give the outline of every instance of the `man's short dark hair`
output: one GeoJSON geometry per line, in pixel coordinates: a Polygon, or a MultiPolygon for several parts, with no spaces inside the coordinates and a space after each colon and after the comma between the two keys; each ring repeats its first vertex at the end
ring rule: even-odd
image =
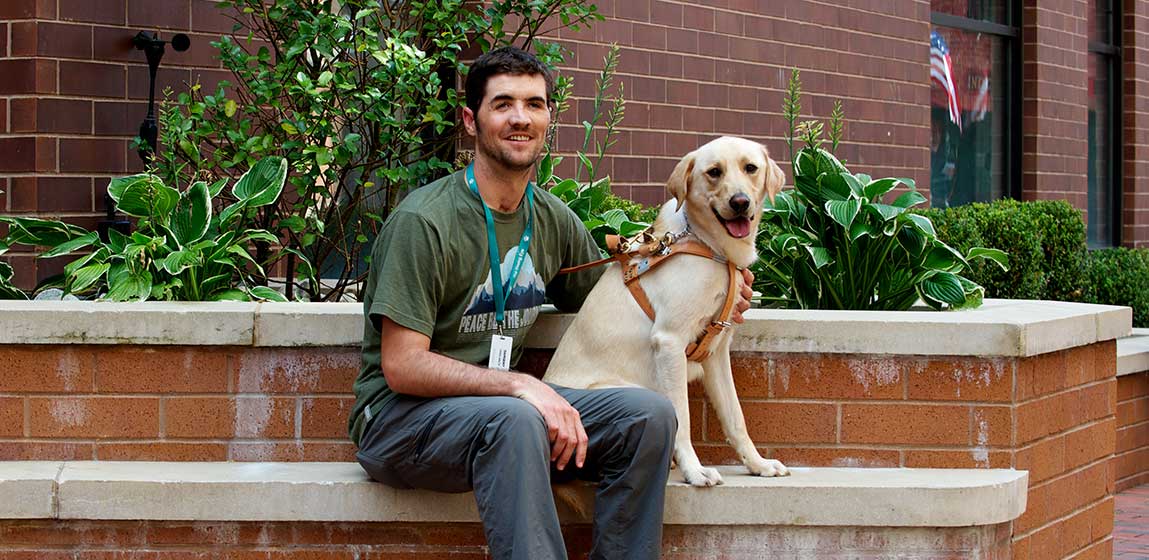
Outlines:
{"type": "Polygon", "coordinates": [[[512,46],[505,46],[488,52],[480,56],[472,63],[465,81],[466,104],[476,116],[486,92],[486,84],[492,76],[507,74],[512,75],[542,75],[546,84],[546,98],[549,106],[553,101],[554,85],[554,77],[547,67],[531,53],[512,46]]]}

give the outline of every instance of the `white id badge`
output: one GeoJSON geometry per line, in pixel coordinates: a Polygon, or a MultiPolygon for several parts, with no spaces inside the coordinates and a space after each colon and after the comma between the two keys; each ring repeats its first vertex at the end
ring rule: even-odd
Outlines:
{"type": "Polygon", "coordinates": [[[510,370],[510,364],[513,341],[512,337],[497,335],[492,335],[488,365],[488,368],[506,371],[510,370]]]}

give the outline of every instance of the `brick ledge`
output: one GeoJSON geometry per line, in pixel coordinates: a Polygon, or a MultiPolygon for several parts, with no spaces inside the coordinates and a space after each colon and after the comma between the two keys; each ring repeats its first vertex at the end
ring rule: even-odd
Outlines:
{"type": "MultiPolygon", "coordinates": [[[[981,308],[955,312],[910,311],[898,312],[753,309],[738,329],[733,350],[745,352],[806,352],[871,354],[1027,357],[1124,337],[1130,333],[1131,308],[1063,302],[1019,300],[987,300],[981,308]]],[[[206,345],[277,347],[357,346],[361,341],[363,325],[361,303],[180,303],[26,302],[0,301],[0,344],[95,344],[206,345]]],[[[554,348],[573,317],[550,310],[541,315],[526,343],[531,348],[554,348]]]]}
{"type": "Polygon", "coordinates": [[[1117,375],[1121,376],[1149,371],[1149,328],[1134,328],[1130,336],[1119,339],[1117,343],[1117,375]]]}
{"type": "MultiPolygon", "coordinates": [[[[95,462],[0,462],[0,493],[10,498],[0,502],[0,518],[25,519],[384,522],[473,522],[478,520],[471,495],[395,490],[370,481],[355,463],[277,463],[95,462]]],[[[895,469],[795,468],[789,477],[768,479],[746,475],[741,467],[722,467],[725,485],[703,490],[672,481],[668,489],[665,523],[675,525],[736,525],[948,527],[998,524],[1015,519],[1026,509],[1028,472],[1002,469],[895,469]]],[[[581,488],[589,496],[590,486],[581,488]]]]}

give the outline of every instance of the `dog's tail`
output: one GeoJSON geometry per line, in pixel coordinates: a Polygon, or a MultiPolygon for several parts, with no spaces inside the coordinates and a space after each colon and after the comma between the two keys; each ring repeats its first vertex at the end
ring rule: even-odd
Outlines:
{"type": "Polygon", "coordinates": [[[552,489],[556,505],[561,517],[567,517],[572,521],[583,523],[592,522],[594,497],[592,487],[584,483],[573,482],[553,485],[552,489]]]}

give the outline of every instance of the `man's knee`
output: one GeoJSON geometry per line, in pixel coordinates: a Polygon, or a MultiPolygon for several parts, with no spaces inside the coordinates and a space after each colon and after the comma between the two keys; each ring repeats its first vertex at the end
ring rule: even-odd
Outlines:
{"type": "Polygon", "coordinates": [[[677,428],[677,418],[673,404],[667,397],[660,393],[650,390],[641,388],[625,389],[627,406],[635,419],[641,420],[646,430],[653,432],[652,435],[667,434],[672,438],[677,428]]]}
{"type": "Polygon", "coordinates": [[[546,423],[540,412],[532,405],[521,399],[510,397],[488,397],[493,399],[491,404],[497,406],[491,416],[487,426],[489,433],[491,441],[505,438],[512,441],[523,440],[539,440],[545,444],[548,440],[546,423]]]}

